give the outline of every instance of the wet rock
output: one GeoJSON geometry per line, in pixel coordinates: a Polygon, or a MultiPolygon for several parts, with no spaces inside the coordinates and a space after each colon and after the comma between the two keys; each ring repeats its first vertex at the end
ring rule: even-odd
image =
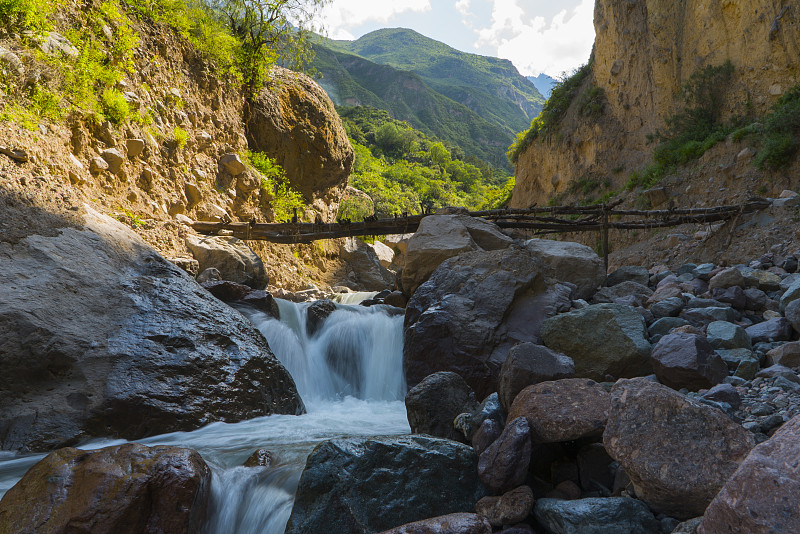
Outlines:
{"type": "Polygon", "coordinates": [[[271,293],[261,290],[257,290],[255,291],[251,291],[241,299],[241,303],[267,314],[276,319],[280,319],[280,311],[277,302],[271,293]]]}
{"type": "Polygon", "coordinates": [[[192,450],[165,446],[148,447],[131,443],[92,451],[64,448],[50,454],[31,468],[18,483],[7,492],[0,503],[0,532],[20,534],[42,534],[72,532],[110,532],[122,534],[149,532],[191,533],[199,531],[202,526],[210,495],[211,471],[198,453],[192,450]]]}
{"type": "Polygon", "coordinates": [[[190,234],[186,238],[186,245],[194,257],[199,263],[199,268],[201,272],[211,267],[215,268],[220,272],[222,279],[246,285],[257,290],[265,289],[269,281],[265,268],[261,259],[245,242],[233,237],[222,237],[218,236],[204,237],[190,234]]]}
{"type": "Polygon", "coordinates": [[[629,307],[613,304],[599,304],[556,316],[544,321],[542,328],[542,337],[546,346],[572,358],[575,363],[575,375],[599,381],[605,380],[607,375],[615,377],[628,377],[641,376],[649,373],[651,369],[649,361],[651,346],[647,340],[645,323],[641,315],[629,307]]]}
{"type": "Polygon", "coordinates": [[[400,308],[405,308],[408,302],[408,300],[405,296],[401,291],[394,291],[384,298],[384,304],[395,307],[400,308]]]}
{"type": "Polygon", "coordinates": [[[753,436],[717,409],[694,401],[667,387],[645,379],[619,380],[612,390],[612,404],[602,442],[610,456],[620,463],[633,483],[637,497],[646,502],[652,510],[680,519],[686,519],[700,515],[754,445],[753,436]]]}
{"type": "Polygon", "coordinates": [[[287,534],[334,532],[338,534],[362,534],[381,531],[432,517],[473,510],[476,502],[487,493],[477,476],[477,458],[471,447],[448,440],[412,435],[399,437],[349,438],[326,441],[316,447],[309,457],[299,483],[295,502],[286,530],[287,534]]]}
{"type": "Polygon", "coordinates": [[[336,304],[332,301],[328,299],[322,299],[314,302],[309,306],[306,312],[306,331],[308,336],[311,337],[315,336],[320,330],[324,322],[336,309],[336,304]]]}
{"type": "Polygon", "coordinates": [[[438,372],[427,377],[421,382],[409,390],[405,398],[407,414],[412,433],[419,434],[425,434],[457,441],[465,441],[465,436],[454,427],[454,420],[457,415],[466,412],[472,412],[478,409],[479,405],[472,390],[458,374],[451,372],[438,372]]]}
{"type": "Polygon", "coordinates": [[[228,303],[240,300],[246,297],[252,290],[251,288],[245,285],[227,281],[210,281],[208,282],[204,282],[200,285],[217,298],[224,302],[228,302],[228,303]]]}
{"type": "Polygon", "coordinates": [[[536,258],[540,261],[547,276],[551,277],[563,282],[568,282],[577,285],[576,298],[589,299],[605,281],[606,273],[602,259],[589,247],[573,242],[556,241],[544,239],[532,239],[525,242],[525,247],[536,258]]]}
{"type": "Polygon", "coordinates": [[[608,287],[612,287],[624,282],[631,281],[646,287],[649,283],[649,273],[646,268],[639,266],[623,266],[609,274],[606,280],[606,284],[608,287]]]}
{"type": "Polygon", "coordinates": [[[248,144],[251,150],[271,154],[285,171],[292,187],[299,191],[312,208],[321,213],[325,223],[334,221],[352,169],[354,154],[345,130],[332,102],[322,88],[308,76],[274,66],[270,72],[269,81],[251,104],[246,127],[248,144]]]}
{"type": "Polygon", "coordinates": [[[495,391],[501,365],[514,345],[520,342],[538,342],[542,322],[545,318],[569,307],[571,287],[561,284],[547,284],[535,259],[524,249],[514,247],[504,250],[471,252],[445,261],[428,281],[417,290],[406,308],[404,328],[403,366],[408,384],[412,387],[428,375],[438,371],[453,371],[462,376],[480,399],[495,391]]]}
{"type": "Polygon", "coordinates": [[[526,387],[516,398],[509,411],[509,419],[526,418],[532,432],[532,439],[538,443],[545,443],[569,441],[602,434],[607,419],[610,402],[610,395],[602,386],[591,380],[580,378],[574,378],[542,383],[526,387]]]}
{"type": "Polygon", "coordinates": [[[16,244],[0,243],[4,261],[0,263],[0,277],[21,281],[5,288],[0,297],[0,328],[4,333],[0,354],[0,449],[47,450],[93,436],[137,439],[155,434],[195,429],[215,421],[233,422],[276,413],[300,414],[305,410],[289,374],[271,353],[263,335],[234,310],[210,295],[179,268],[165,260],[128,228],[110,218],[90,210],[82,218],[82,228],[63,227],[56,236],[32,236],[16,244]]]}
{"type": "Polygon", "coordinates": [[[753,343],[780,341],[787,341],[791,340],[792,332],[791,324],[783,317],[776,317],[776,318],[756,324],[747,328],[746,331],[753,343]]]}
{"type": "Polygon", "coordinates": [[[707,389],[722,382],[728,375],[727,366],[720,356],[703,336],[694,334],[672,333],[663,337],[654,348],[652,354],[653,368],[656,376],[660,382],[676,390],[684,388],[694,391],[701,389],[707,389]]]}
{"type": "Polygon", "coordinates": [[[534,498],[532,490],[527,486],[520,486],[498,497],[492,496],[483,497],[476,505],[476,512],[480,515],[487,518],[493,527],[500,527],[504,525],[512,525],[523,522],[529,516],[534,504],[534,498]]]}
{"type": "Polygon", "coordinates": [[[574,362],[569,357],[542,346],[529,343],[522,343],[513,347],[501,368],[498,384],[498,393],[503,409],[508,410],[519,392],[529,385],[566,378],[574,377],[575,371],[574,362]]]}
{"type": "Polygon", "coordinates": [[[274,461],[273,453],[266,449],[258,449],[244,462],[243,467],[267,467],[271,466],[274,461]]]}
{"type": "Polygon", "coordinates": [[[645,504],[632,498],[614,497],[610,498],[593,498],[569,501],[554,499],[541,499],[536,502],[534,514],[538,522],[550,532],[560,534],[609,534],[616,533],[637,534],[651,534],[660,530],[658,522],[645,504]]]}
{"type": "Polygon", "coordinates": [[[526,478],[531,456],[531,431],[527,421],[523,416],[509,421],[499,438],[480,455],[478,462],[478,475],[485,486],[494,494],[501,494],[523,484],[526,478]]]}
{"type": "Polygon", "coordinates": [[[752,349],[751,341],[749,336],[743,328],[735,324],[723,321],[716,321],[709,324],[706,331],[707,340],[714,349],[737,349],[741,348],[748,349],[752,349]]]}
{"type": "Polygon", "coordinates": [[[423,520],[387,530],[379,534],[492,534],[492,529],[487,519],[475,514],[461,513],[457,513],[423,520]]]}
{"type": "Polygon", "coordinates": [[[794,533],[800,531],[800,511],[797,506],[797,496],[800,491],[800,475],[798,475],[797,462],[800,455],[800,416],[796,416],[775,433],[772,438],[754,448],[733,474],[706,510],[702,523],[698,530],[699,534],[709,534],[721,532],[740,533],[794,533]]]}
{"type": "Polygon", "coordinates": [[[500,232],[497,226],[481,219],[477,219],[464,215],[434,215],[423,218],[418,230],[409,240],[405,255],[402,278],[405,293],[411,295],[423,283],[428,280],[441,263],[448,259],[463,253],[478,250],[497,250],[506,248],[512,244],[512,240],[500,232]]]}

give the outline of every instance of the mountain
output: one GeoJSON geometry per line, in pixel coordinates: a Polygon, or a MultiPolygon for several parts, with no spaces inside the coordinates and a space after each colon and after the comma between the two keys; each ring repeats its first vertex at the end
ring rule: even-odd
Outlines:
{"type": "Polygon", "coordinates": [[[537,89],[545,98],[549,98],[554,86],[559,82],[557,80],[546,74],[542,73],[535,77],[529,76],[526,78],[535,85],[537,89]]]}
{"type": "Polygon", "coordinates": [[[313,65],[323,76],[320,82],[336,103],[343,105],[369,105],[390,111],[395,118],[407,120],[417,128],[453,143],[456,136],[462,138],[458,144],[467,152],[498,165],[505,165],[505,151],[517,132],[526,129],[541,109],[544,98],[532,83],[520,74],[510,61],[461,52],[411,30],[399,28],[378,30],[353,41],[337,41],[320,38],[314,47],[317,55],[313,65]],[[400,113],[409,109],[414,113],[400,113]],[[443,128],[439,121],[446,122],[443,128]],[[465,137],[470,140],[465,146],[465,137]]]}

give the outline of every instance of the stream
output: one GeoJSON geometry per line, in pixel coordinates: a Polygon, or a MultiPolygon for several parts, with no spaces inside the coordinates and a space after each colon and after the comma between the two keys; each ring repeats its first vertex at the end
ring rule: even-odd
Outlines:
{"type": "MultiPolygon", "coordinates": [[[[320,441],[347,436],[404,434],[410,432],[403,400],[406,390],[402,369],[402,316],[390,316],[382,306],[365,307],[340,303],[314,336],[309,337],[306,330],[306,311],[309,305],[278,300],[281,322],[252,309],[240,309],[266,337],[274,353],[293,376],[308,413],[302,416],[274,415],[231,424],[214,423],[192,432],[178,432],[137,440],[144,445],[167,445],[187,447],[198,451],[212,469],[212,497],[205,534],[282,534],[290,515],[295,493],[307,456],[320,441]],[[274,457],[272,467],[240,467],[256,449],[268,449],[274,457]]],[[[0,451],[0,498],[23,474],[46,454],[23,455],[0,451]]],[[[125,441],[105,439],[90,442],[77,447],[86,450],[121,444],[125,441]]]]}

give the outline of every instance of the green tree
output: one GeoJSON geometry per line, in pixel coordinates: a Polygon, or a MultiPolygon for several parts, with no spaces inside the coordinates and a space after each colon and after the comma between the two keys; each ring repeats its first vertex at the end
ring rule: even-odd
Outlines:
{"type": "Polygon", "coordinates": [[[265,82],[271,65],[278,62],[293,70],[301,70],[314,57],[310,41],[313,31],[318,30],[313,22],[319,10],[328,0],[206,0],[226,20],[232,32],[241,42],[239,52],[239,61],[244,84],[251,97],[255,95],[265,82]]]}
{"type": "Polygon", "coordinates": [[[448,164],[451,160],[451,155],[442,142],[438,142],[431,145],[429,152],[431,161],[438,166],[444,170],[448,164]]]}

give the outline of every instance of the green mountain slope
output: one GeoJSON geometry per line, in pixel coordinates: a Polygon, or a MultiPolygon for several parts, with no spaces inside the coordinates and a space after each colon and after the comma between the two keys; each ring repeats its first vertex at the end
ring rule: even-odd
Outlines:
{"type": "Polygon", "coordinates": [[[452,145],[458,146],[466,153],[500,167],[509,166],[504,152],[515,137],[511,132],[496,123],[483,118],[467,107],[445,96],[433,89],[417,74],[378,64],[353,54],[335,50],[315,44],[316,57],[313,65],[323,76],[318,81],[338,106],[368,106],[389,111],[395,119],[407,121],[417,129],[429,135],[433,135],[452,145]]]}

